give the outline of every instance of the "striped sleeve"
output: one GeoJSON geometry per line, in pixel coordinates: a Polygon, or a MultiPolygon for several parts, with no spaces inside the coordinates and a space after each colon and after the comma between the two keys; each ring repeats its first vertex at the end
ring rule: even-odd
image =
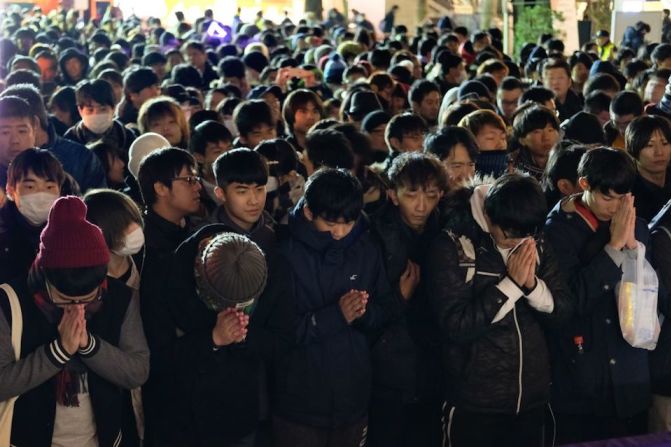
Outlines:
{"type": "Polygon", "coordinates": [[[73,356],[69,355],[62,345],[59,339],[54,339],[50,344],[45,345],[45,349],[48,359],[56,366],[60,368],[64,366],[73,356]]]}

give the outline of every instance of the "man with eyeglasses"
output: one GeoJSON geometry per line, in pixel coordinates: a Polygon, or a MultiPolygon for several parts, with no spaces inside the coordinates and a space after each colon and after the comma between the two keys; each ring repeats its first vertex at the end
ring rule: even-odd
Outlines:
{"type": "Polygon", "coordinates": [[[507,173],[490,185],[483,185],[454,192],[444,212],[447,220],[442,232],[432,243],[422,268],[422,282],[440,328],[442,342],[447,345],[443,357],[446,373],[445,433],[450,445],[474,447],[507,445],[524,446],[543,446],[544,410],[550,398],[550,363],[544,330],[569,319],[571,312],[571,299],[557,261],[547,246],[541,231],[546,214],[545,198],[539,184],[531,176],[507,173]]]}
{"type": "Polygon", "coordinates": [[[124,424],[124,403],[122,390],[139,387],[147,379],[149,368],[149,354],[140,319],[139,300],[133,298],[132,290],[121,282],[106,276],[109,253],[102,231],[86,220],[86,206],[77,196],[59,198],[52,207],[47,224],[40,236],[40,249],[27,277],[8,282],[20,302],[22,328],[20,360],[16,360],[10,337],[12,325],[19,324],[18,314],[11,311],[5,290],[0,293],[0,402],[16,396],[11,433],[11,444],[40,447],[67,445],[90,447],[101,445],[120,445],[131,437],[124,424]]]}
{"type": "Polygon", "coordinates": [[[166,271],[172,260],[173,252],[189,235],[189,217],[200,210],[200,194],[202,187],[196,169],[196,162],[191,154],[179,148],[164,148],[151,153],[143,159],[140,165],[138,176],[141,191],[147,210],[145,217],[145,255],[142,270],[140,291],[142,307],[142,316],[146,331],[148,343],[152,351],[150,377],[143,391],[145,415],[145,445],[170,445],[155,437],[168,432],[163,426],[169,426],[172,415],[166,414],[162,399],[171,398],[162,391],[171,388],[162,381],[171,381],[170,375],[161,370],[157,365],[165,364],[166,346],[171,346],[177,336],[165,299],[163,289],[166,279],[166,271]]]}
{"type": "Polygon", "coordinates": [[[512,118],[514,113],[518,106],[519,100],[523,92],[523,85],[519,79],[512,77],[506,77],[502,82],[497,92],[497,105],[500,116],[505,120],[508,125],[512,125],[512,118]]]}

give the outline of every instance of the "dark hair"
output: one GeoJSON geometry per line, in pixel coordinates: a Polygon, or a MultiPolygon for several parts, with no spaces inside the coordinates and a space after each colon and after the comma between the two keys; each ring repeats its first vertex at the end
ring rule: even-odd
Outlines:
{"type": "Polygon", "coordinates": [[[305,89],[300,89],[292,92],[287,96],[282,109],[282,116],[286,125],[288,133],[293,131],[295,115],[298,110],[305,107],[308,103],[312,103],[319,112],[322,117],[324,114],[323,105],[321,100],[315,92],[305,89]]]}
{"type": "Polygon", "coordinates": [[[659,131],[667,142],[671,142],[671,125],[667,119],[658,115],[644,115],[636,118],[630,122],[626,129],[625,136],[625,149],[633,157],[638,160],[641,152],[647,145],[654,132],[659,131]]]}
{"type": "Polygon", "coordinates": [[[589,185],[591,191],[598,191],[604,194],[609,194],[611,190],[619,194],[625,194],[631,191],[636,177],[636,168],[632,158],[625,152],[608,148],[600,147],[586,152],[582,157],[578,167],[578,176],[586,179],[589,185]]]}
{"type": "Polygon", "coordinates": [[[155,203],[157,199],[154,188],[154,183],[159,182],[170,188],[174,177],[179,176],[180,171],[185,167],[195,169],[196,163],[192,155],[188,152],[179,148],[172,147],[170,148],[163,148],[152,152],[143,159],[140,165],[138,175],[138,180],[145,205],[149,207],[155,203]]]}
{"type": "Polygon", "coordinates": [[[34,284],[39,283],[43,288],[45,279],[60,292],[66,295],[75,297],[85,295],[91,292],[102,284],[106,277],[108,268],[107,264],[97,266],[73,268],[40,268],[35,265],[31,268],[29,283],[34,284]]]}
{"type": "Polygon", "coordinates": [[[475,111],[480,110],[480,106],[472,100],[465,100],[451,105],[442,113],[442,117],[439,116],[439,124],[442,126],[457,126],[465,116],[475,111]]]}
{"type": "Polygon", "coordinates": [[[566,73],[569,78],[571,77],[571,68],[566,60],[558,57],[551,57],[544,63],[542,71],[543,71],[543,77],[547,71],[553,69],[563,69],[566,73]]]}
{"type": "Polygon", "coordinates": [[[240,135],[245,137],[261,124],[265,124],[271,127],[275,125],[270,107],[265,101],[261,99],[244,101],[237,105],[233,113],[233,119],[240,135]]]}
{"type": "Polygon", "coordinates": [[[414,82],[411,87],[409,91],[408,96],[410,102],[421,103],[428,94],[435,91],[440,94],[440,90],[439,86],[435,83],[431,81],[423,79],[421,79],[414,82]]]}
{"type": "Polygon", "coordinates": [[[194,41],[189,41],[184,44],[182,48],[184,51],[190,49],[205,53],[205,47],[202,43],[194,41]]]}
{"type": "Polygon", "coordinates": [[[504,78],[500,85],[499,90],[506,90],[508,91],[518,89],[524,90],[524,86],[520,80],[514,77],[509,76],[504,78]]]}
{"type": "Polygon", "coordinates": [[[111,84],[106,80],[98,79],[92,81],[88,80],[84,80],[77,84],[75,92],[77,105],[79,107],[85,107],[94,101],[103,106],[115,107],[115,102],[113,89],[111,84]]]}
{"type": "Polygon", "coordinates": [[[0,119],[23,118],[28,118],[31,122],[31,127],[33,124],[34,115],[31,110],[29,103],[21,97],[15,96],[2,96],[0,99],[0,119]]]}
{"type": "Polygon", "coordinates": [[[219,114],[213,110],[198,110],[191,115],[188,121],[189,128],[192,135],[194,130],[198,125],[199,125],[207,121],[218,121],[220,118],[219,114]]]}
{"type": "Polygon", "coordinates": [[[37,89],[41,88],[41,82],[40,75],[32,70],[24,69],[19,69],[13,71],[6,76],[5,81],[5,86],[10,86],[20,84],[29,84],[34,85],[37,89]]]}
{"type": "Polygon", "coordinates": [[[661,43],[655,47],[651,54],[651,58],[654,64],[658,64],[663,61],[667,59],[671,58],[671,44],[665,43],[661,43]]]}
{"type": "Polygon", "coordinates": [[[32,115],[37,117],[41,127],[46,130],[49,126],[46,108],[39,90],[35,86],[28,84],[17,84],[7,88],[0,93],[0,98],[10,96],[16,96],[22,98],[29,104],[32,115]]]}
{"type": "Polygon", "coordinates": [[[123,83],[126,95],[133,93],[137,94],[145,88],[155,85],[159,85],[160,81],[158,77],[152,69],[147,67],[140,67],[125,72],[123,83]]]}
{"type": "Polygon", "coordinates": [[[406,187],[412,189],[426,189],[433,184],[443,191],[447,189],[447,177],[445,169],[436,156],[430,153],[423,153],[412,152],[401,154],[393,160],[387,174],[389,180],[393,188],[406,187]]]}
{"type": "Polygon", "coordinates": [[[644,106],[642,99],[636,92],[630,91],[623,91],[616,94],[613,98],[610,104],[610,112],[618,116],[622,116],[632,114],[635,116],[639,116],[643,114],[644,106]]]}
{"type": "Polygon", "coordinates": [[[7,170],[7,185],[14,187],[31,171],[38,177],[47,179],[58,184],[61,189],[65,180],[65,172],[61,163],[50,151],[45,149],[30,148],[19,153],[10,164],[7,170]]]}
{"type": "Polygon", "coordinates": [[[102,166],[105,173],[109,173],[111,167],[109,157],[112,157],[112,160],[121,159],[119,151],[117,147],[104,141],[98,140],[97,141],[87,146],[87,148],[97,156],[102,166]]]}
{"type": "Polygon", "coordinates": [[[549,124],[558,131],[560,130],[559,122],[555,114],[549,109],[540,105],[535,104],[519,109],[515,114],[513,118],[513,139],[518,140],[525,137],[534,130],[543,129],[549,124]]]}
{"type": "Polygon", "coordinates": [[[277,177],[289,174],[292,171],[296,171],[299,163],[296,151],[286,140],[277,137],[276,139],[263,141],[257,145],[253,150],[263,156],[267,161],[270,175],[277,177]]]}
{"type": "Polygon", "coordinates": [[[426,133],[428,128],[424,120],[421,116],[407,112],[393,116],[387,125],[385,131],[385,140],[389,146],[390,138],[395,138],[402,140],[405,135],[417,132],[426,133]]]}
{"type": "Polygon", "coordinates": [[[595,144],[602,145],[606,143],[606,137],[600,121],[595,115],[584,111],[580,111],[575,114],[569,119],[563,122],[561,126],[564,132],[564,138],[586,144],[595,144]]]}
{"type": "Polygon", "coordinates": [[[538,182],[532,176],[517,174],[505,174],[497,179],[492,185],[487,193],[484,203],[485,212],[492,223],[500,227],[510,237],[525,237],[529,235],[536,235],[542,229],[547,213],[546,199],[538,182]]]}
{"type": "Polygon", "coordinates": [[[223,188],[232,183],[266,185],[269,173],[267,164],[260,154],[247,148],[238,148],[226,152],[220,155],[213,164],[213,169],[217,185],[223,188]]]}
{"type": "Polygon", "coordinates": [[[171,79],[173,83],[181,85],[185,87],[195,87],[199,89],[203,87],[202,77],[199,71],[193,66],[186,63],[182,63],[173,67],[171,73],[171,79]]]}
{"type": "Polygon", "coordinates": [[[601,72],[589,77],[584,86],[583,90],[583,94],[586,95],[595,90],[603,90],[608,91],[619,92],[621,89],[620,83],[618,81],[613,75],[609,73],[605,73],[601,72]]]}
{"type": "Polygon", "coordinates": [[[585,101],[583,110],[596,115],[604,111],[609,112],[610,108],[611,100],[611,96],[604,91],[600,90],[595,90],[585,97],[585,101]]]}
{"type": "Polygon", "coordinates": [[[86,219],[100,228],[102,232],[109,250],[115,250],[122,247],[125,239],[125,232],[130,225],[135,223],[142,227],[144,226],[142,216],[139,208],[128,196],[120,192],[108,189],[96,189],[87,191],[83,199],[87,207],[86,219]]]}
{"type": "Polygon", "coordinates": [[[219,73],[222,78],[230,77],[239,78],[245,78],[245,65],[243,61],[239,58],[234,56],[226,56],[219,62],[218,67],[219,73]]]}
{"type": "Polygon", "coordinates": [[[562,179],[569,180],[572,184],[576,184],[578,177],[577,169],[582,156],[587,152],[587,147],[580,145],[574,144],[562,150],[558,144],[552,152],[551,151],[545,170],[545,187],[554,192],[557,188],[557,182],[562,179]]]}
{"type": "Polygon", "coordinates": [[[72,118],[72,123],[75,123],[82,119],[77,108],[77,99],[74,87],[67,85],[63,87],[59,87],[51,96],[49,103],[49,108],[52,109],[56,107],[64,111],[69,113],[72,118]]]}
{"type": "Polygon", "coordinates": [[[458,124],[459,126],[468,129],[476,137],[486,125],[493,127],[504,132],[508,132],[505,123],[501,117],[493,111],[481,109],[470,113],[463,118],[458,124]]]}
{"type": "Polygon", "coordinates": [[[305,204],[316,217],[321,217],[329,221],[337,221],[342,218],[346,222],[356,221],[360,217],[363,207],[363,194],[362,187],[358,179],[347,170],[343,169],[323,168],[313,174],[306,183],[304,196],[305,204]]]}
{"type": "Polygon", "coordinates": [[[309,132],[306,139],[306,150],[308,158],[313,164],[315,169],[325,166],[333,168],[353,169],[354,161],[353,151],[350,142],[342,132],[332,129],[324,129],[309,132]]]}
{"type": "Polygon", "coordinates": [[[522,95],[520,99],[520,104],[523,104],[527,102],[534,102],[542,105],[547,102],[555,99],[555,95],[553,91],[544,87],[537,86],[539,87],[532,87],[525,91],[522,95]]]}
{"type": "Polygon", "coordinates": [[[428,135],[425,141],[425,147],[424,152],[436,155],[441,161],[448,158],[458,144],[462,144],[466,149],[471,160],[475,161],[480,153],[474,136],[468,129],[457,126],[447,126],[434,133],[428,135]]]}
{"type": "Polygon", "coordinates": [[[192,153],[205,154],[207,144],[212,143],[217,143],[221,141],[232,142],[233,138],[227,127],[216,121],[210,120],[206,120],[195,127],[191,134],[189,142],[189,151],[192,153]]]}

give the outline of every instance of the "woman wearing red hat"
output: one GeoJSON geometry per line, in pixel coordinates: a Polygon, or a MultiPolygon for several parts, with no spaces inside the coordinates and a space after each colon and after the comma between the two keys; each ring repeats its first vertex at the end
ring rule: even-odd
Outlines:
{"type": "Polygon", "coordinates": [[[52,207],[46,226],[41,234],[38,255],[27,277],[8,283],[11,288],[0,290],[0,402],[18,396],[14,406],[11,433],[11,445],[38,447],[61,446],[101,447],[120,445],[124,437],[122,430],[123,406],[121,390],[138,387],[148,378],[149,354],[141,324],[138,300],[132,300],[132,290],[122,283],[106,276],[110,255],[101,230],[86,220],[86,205],[78,198],[69,196],[58,199],[52,207]],[[10,339],[11,328],[18,324],[22,326],[19,359],[10,339]],[[21,312],[12,312],[7,297],[16,294],[21,312]]]}

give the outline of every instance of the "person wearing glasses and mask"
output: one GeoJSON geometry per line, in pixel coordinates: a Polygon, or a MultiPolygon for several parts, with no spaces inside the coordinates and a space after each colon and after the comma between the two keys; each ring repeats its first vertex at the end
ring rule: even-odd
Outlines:
{"type": "Polygon", "coordinates": [[[150,377],[143,389],[143,401],[145,416],[145,445],[166,445],[169,440],[161,439],[162,434],[169,433],[170,417],[162,403],[165,398],[163,390],[171,388],[163,382],[166,377],[157,365],[167,364],[163,355],[176,337],[174,324],[166,305],[163,287],[166,280],[166,269],[171,264],[174,251],[190,234],[190,217],[199,211],[202,187],[197,172],[196,160],[186,151],[175,147],[156,150],[143,158],[139,165],[138,180],[146,210],[144,220],[145,252],[140,283],[141,312],[148,344],[152,352],[150,377]]]}
{"type": "Polygon", "coordinates": [[[437,318],[443,340],[450,348],[443,351],[447,386],[445,412],[446,434],[451,446],[542,446],[544,413],[550,397],[550,364],[544,329],[568,320],[572,313],[572,300],[556,259],[549,249],[541,232],[546,214],[545,198],[538,182],[528,175],[505,174],[492,184],[459,189],[448,197],[445,227],[430,248],[422,268],[422,278],[427,296],[437,318]]]}
{"type": "Polygon", "coordinates": [[[0,283],[27,274],[38,250],[40,233],[44,227],[51,207],[61,194],[61,190],[65,179],[65,173],[61,164],[50,151],[33,148],[22,151],[12,162],[7,171],[7,200],[0,210],[0,283]]]}
{"type": "Polygon", "coordinates": [[[147,379],[149,367],[149,354],[141,324],[138,300],[132,299],[132,290],[122,283],[107,276],[109,253],[102,231],[86,220],[86,206],[78,197],[60,197],[53,205],[46,225],[40,236],[40,249],[27,277],[10,281],[9,285],[17,296],[21,310],[22,330],[20,359],[16,361],[10,338],[11,325],[18,323],[12,316],[6,290],[0,292],[0,402],[18,395],[14,408],[10,444],[40,447],[74,445],[88,447],[122,445],[126,437],[123,427],[124,408],[121,390],[138,387],[147,379]]]}

